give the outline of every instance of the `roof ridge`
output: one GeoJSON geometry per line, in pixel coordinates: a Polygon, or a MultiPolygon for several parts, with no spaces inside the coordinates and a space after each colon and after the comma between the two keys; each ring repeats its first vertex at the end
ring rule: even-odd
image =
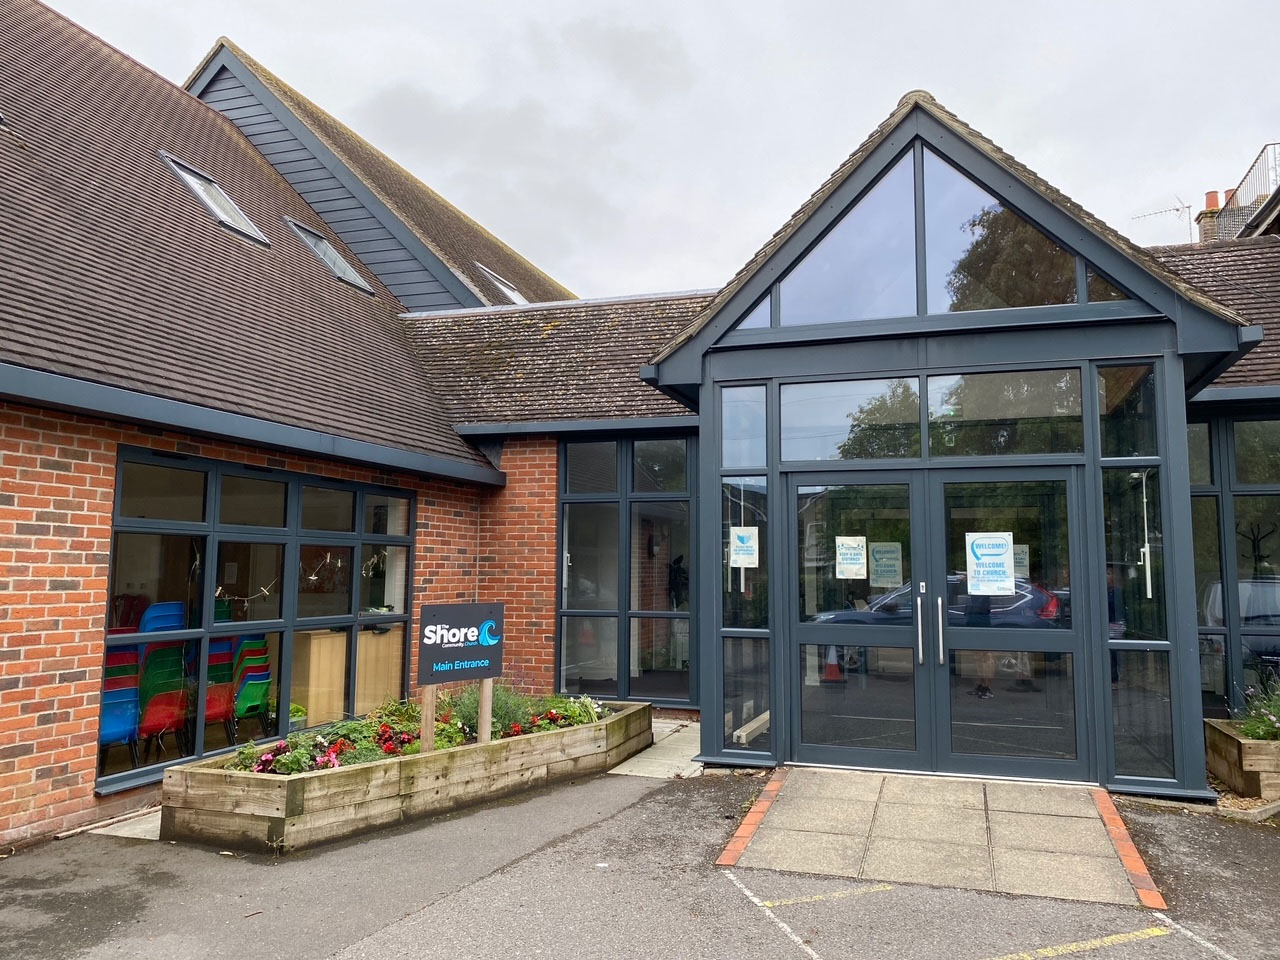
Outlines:
{"type": "Polygon", "coordinates": [[[360,165],[350,153],[309,120],[304,111],[296,110],[288,103],[290,99],[319,115],[349,136],[356,144],[392,166],[452,214],[493,243],[521,260],[547,284],[563,290],[572,296],[572,292],[546,273],[504,241],[419,178],[415,174],[263,65],[227,36],[219,39],[188,82],[192,81],[212,61],[220,48],[225,48],[240,60],[277,96],[284,100],[296,117],[361,180],[368,189],[399,218],[404,225],[436,256],[484,303],[493,300],[477,284],[466,269],[433,238],[417,227],[412,216],[393,198],[367,177],[360,174],[360,165]]]}
{"type": "Polygon", "coordinates": [[[1228,250],[1242,247],[1265,246],[1280,244],[1280,235],[1271,234],[1248,237],[1227,238],[1205,242],[1201,241],[1179,244],[1159,244],[1143,248],[1157,256],[1174,253],[1210,253],[1216,250],[1228,250]]]}
{"type": "Polygon", "coordinates": [[[504,314],[554,309],[562,309],[614,304],[653,302],[712,297],[718,293],[719,288],[708,288],[680,291],[593,298],[577,298],[559,301],[550,301],[526,304],[505,304],[476,308],[467,307],[439,310],[407,312],[400,314],[401,319],[407,320],[450,316],[504,314]]]}

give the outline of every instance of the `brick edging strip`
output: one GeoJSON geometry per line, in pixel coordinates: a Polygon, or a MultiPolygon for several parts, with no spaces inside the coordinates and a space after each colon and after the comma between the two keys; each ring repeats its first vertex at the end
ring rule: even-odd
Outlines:
{"type": "Polygon", "coordinates": [[[1129,833],[1108,792],[1100,788],[1096,788],[1092,791],[1095,804],[1114,846],[1128,875],[1129,880],[1143,905],[1156,910],[1167,910],[1167,904],[1154,882],[1142,857],[1133,843],[1129,833]]]}
{"type": "Polygon", "coordinates": [[[715,863],[716,866],[729,867],[736,866],[763,819],[776,798],[787,776],[788,769],[780,766],[775,771],[758,798],[746,815],[715,863]]]}

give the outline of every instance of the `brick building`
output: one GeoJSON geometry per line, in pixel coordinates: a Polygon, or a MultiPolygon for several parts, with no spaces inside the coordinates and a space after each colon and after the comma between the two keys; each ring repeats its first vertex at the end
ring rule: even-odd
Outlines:
{"type": "Polygon", "coordinates": [[[152,802],[165,765],[356,713],[414,689],[416,609],[427,602],[504,602],[508,682],[531,692],[582,692],[702,711],[703,760],[726,764],[813,763],[1085,781],[1140,793],[1205,794],[1200,722],[1277,663],[1268,543],[1235,533],[1280,516],[1280,363],[1268,337],[1280,317],[1280,246],[1266,194],[1249,192],[1255,235],[1157,251],[1137,248],[932,100],[914,91],[723,289],[582,301],[224,38],[180,89],[33,0],[0,0],[0,218],[0,845],[23,842],[152,802]],[[1008,545],[1004,572],[966,565],[966,551],[1008,545]]]}

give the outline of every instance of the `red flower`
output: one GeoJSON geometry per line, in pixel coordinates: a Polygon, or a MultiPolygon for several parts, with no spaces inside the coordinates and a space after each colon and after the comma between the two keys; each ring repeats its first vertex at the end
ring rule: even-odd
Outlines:
{"type": "Polygon", "coordinates": [[[380,725],[380,726],[378,731],[379,735],[384,737],[392,732],[391,728],[388,724],[384,723],[380,725]]]}
{"type": "Polygon", "coordinates": [[[513,723],[510,729],[510,733],[514,736],[519,735],[523,733],[523,728],[521,724],[517,723],[513,723]]]}
{"type": "Polygon", "coordinates": [[[388,741],[383,746],[384,753],[393,754],[397,752],[397,748],[394,742],[388,741]]]}

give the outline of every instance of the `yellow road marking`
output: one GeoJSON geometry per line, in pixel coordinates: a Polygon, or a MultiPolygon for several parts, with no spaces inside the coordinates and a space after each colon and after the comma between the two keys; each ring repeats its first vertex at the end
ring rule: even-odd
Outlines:
{"type": "Polygon", "coordinates": [[[886,884],[880,884],[867,887],[840,890],[830,893],[790,899],[773,901],[762,901],[762,905],[770,908],[841,899],[869,893],[886,891],[892,889],[892,885],[886,884]]]}
{"type": "Polygon", "coordinates": [[[1039,960],[1043,958],[1061,957],[1168,935],[1171,931],[1162,927],[1152,927],[1141,930],[1125,933],[1121,933],[1093,939],[1037,949],[1033,951],[1009,954],[989,960],[1039,960]]]}

